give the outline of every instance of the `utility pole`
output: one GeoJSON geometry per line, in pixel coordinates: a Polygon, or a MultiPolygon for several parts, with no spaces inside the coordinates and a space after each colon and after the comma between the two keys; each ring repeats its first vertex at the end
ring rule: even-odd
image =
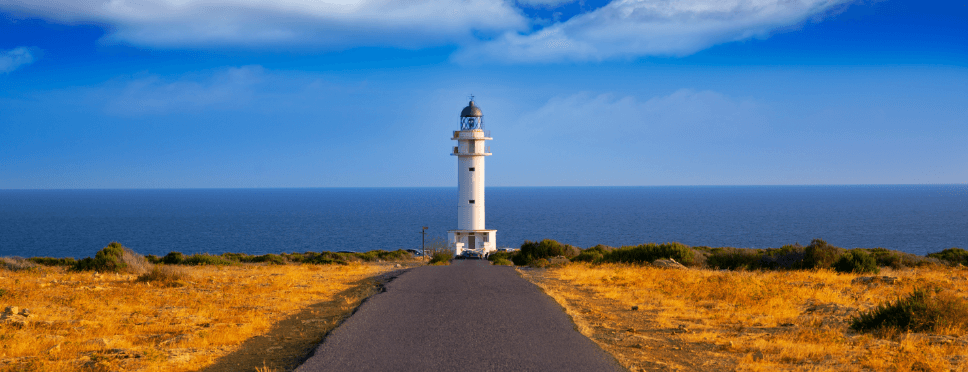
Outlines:
{"type": "Polygon", "coordinates": [[[421,251],[424,256],[426,257],[425,244],[425,239],[426,231],[428,228],[429,227],[425,226],[423,227],[422,228],[421,234],[422,236],[422,247],[421,251]]]}

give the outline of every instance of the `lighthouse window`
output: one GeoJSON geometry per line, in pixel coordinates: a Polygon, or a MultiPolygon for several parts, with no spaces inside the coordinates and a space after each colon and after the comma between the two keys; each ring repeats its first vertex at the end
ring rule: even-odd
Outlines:
{"type": "Polygon", "coordinates": [[[471,204],[474,204],[475,202],[475,200],[469,200],[470,205],[471,204]]]}
{"type": "Polygon", "coordinates": [[[489,242],[489,233],[484,233],[483,236],[483,241],[485,242],[489,242]]]}
{"type": "Polygon", "coordinates": [[[471,172],[475,171],[475,168],[473,167],[471,167],[470,166],[469,171],[473,171],[471,172]]]}

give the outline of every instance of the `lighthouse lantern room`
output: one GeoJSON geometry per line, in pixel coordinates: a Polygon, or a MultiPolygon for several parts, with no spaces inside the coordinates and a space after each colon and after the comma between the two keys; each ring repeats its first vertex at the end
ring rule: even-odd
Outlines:
{"type": "Polygon", "coordinates": [[[475,253],[481,257],[485,256],[496,249],[496,230],[485,229],[485,157],[492,155],[484,142],[491,139],[489,131],[484,130],[483,114],[480,108],[476,105],[472,98],[467,107],[462,110],[460,116],[460,131],[454,131],[452,140],[458,141],[451,154],[458,158],[458,222],[457,229],[448,231],[448,244],[457,256],[466,253],[475,253]]]}

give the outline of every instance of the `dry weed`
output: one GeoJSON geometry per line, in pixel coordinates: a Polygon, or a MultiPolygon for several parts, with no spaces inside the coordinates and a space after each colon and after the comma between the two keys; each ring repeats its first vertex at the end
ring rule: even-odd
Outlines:
{"type": "Polygon", "coordinates": [[[308,265],[245,265],[229,267],[201,266],[182,268],[160,266],[141,276],[70,271],[63,268],[47,267],[22,271],[0,271],[0,308],[11,306],[29,309],[30,316],[27,324],[0,323],[0,370],[22,370],[77,371],[81,370],[178,371],[198,370],[213,364],[218,358],[237,351],[242,343],[268,331],[277,322],[305,309],[310,304],[336,300],[337,294],[351,288],[362,280],[392,269],[389,265],[351,264],[326,266],[308,265]],[[174,282],[182,282],[185,286],[171,287],[174,282]]]}
{"type": "MultiPolygon", "coordinates": [[[[851,317],[889,301],[909,294],[917,287],[941,287],[961,298],[968,296],[968,269],[955,268],[912,269],[880,273],[899,278],[897,282],[879,280],[861,281],[858,274],[840,274],[830,271],[755,271],[674,270],[632,265],[610,264],[606,265],[570,264],[561,268],[549,269],[544,275],[564,285],[542,287],[561,303],[567,297],[577,298],[577,293],[591,293],[616,302],[628,310],[634,306],[639,310],[613,314],[617,318],[648,315],[655,329],[670,329],[677,340],[727,351],[739,361],[740,370],[911,370],[964,370],[968,364],[968,337],[965,329],[949,329],[940,334],[899,334],[887,339],[854,332],[847,328],[851,317]]],[[[575,313],[589,312],[595,309],[573,309],[575,313]]]]}

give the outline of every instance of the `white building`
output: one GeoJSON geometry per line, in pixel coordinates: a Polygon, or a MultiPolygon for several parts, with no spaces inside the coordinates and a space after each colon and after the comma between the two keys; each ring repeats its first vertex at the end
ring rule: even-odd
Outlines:
{"type": "Polygon", "coordinates": [[[463,109],[460,116],[461,130],[453,132],[453,140],[458,140],[451,155],[458,157],[458,229],[448,231],[448,243],[457,256],[466,250],[472,250],[484,255],[496,249],[496,230],[488,230],[485,226],[485,156],[490,156],[489,147],[485,147],[485,141],[492,139],[489,132],[484,130],[482,112],[471,99],[468,106],[463,109]]]}

